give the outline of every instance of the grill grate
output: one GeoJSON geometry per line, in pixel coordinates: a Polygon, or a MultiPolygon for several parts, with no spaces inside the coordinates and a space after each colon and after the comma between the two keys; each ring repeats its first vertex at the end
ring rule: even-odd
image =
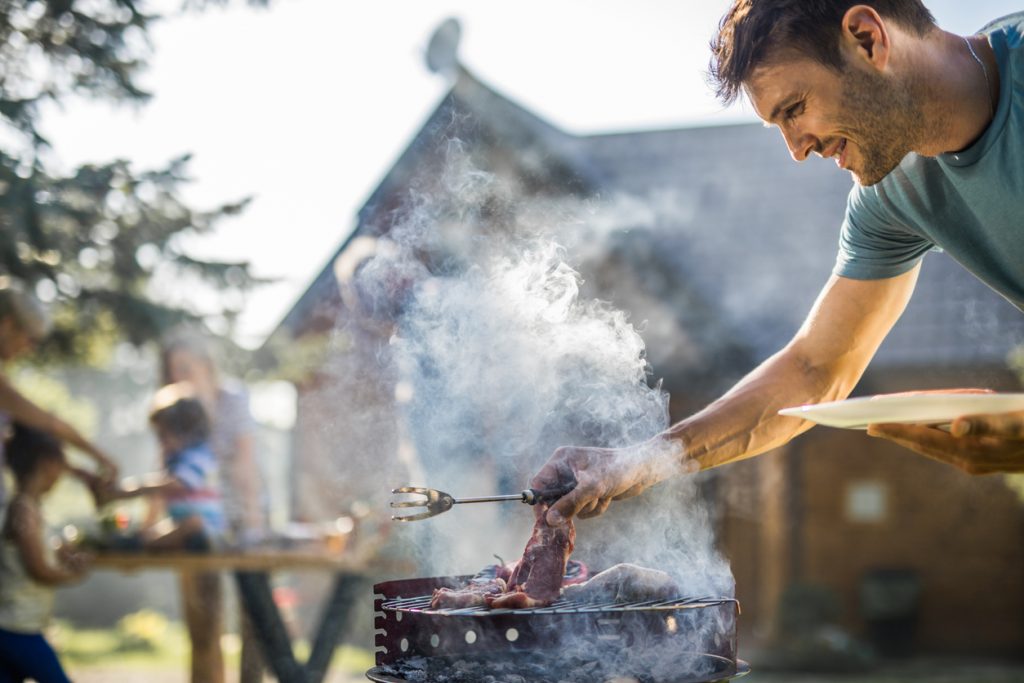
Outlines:
{"type": "Polygon", "coordinates": [[[545,607],[526,609],[491,609],[484,606],[432,610],[429,605],[434,588],[465,586],[471,576],[448,576],[391,581],[375,585],[375,630],[376,662],[378,666],[398,665],[420,656],[432,661],[439,658],[481,657],[489,661],[531,661],[533,656],[520,660],[521,654],[544,652],[556,657],[583,638],[599,644],[610,654],[644,658],[646,652],[661,657],[670,652],[682,656],[696,648],[731,663],[725,674],[736,675],[736,623],[740,606],[735,599],[723,597],[682,597],[621,603],[589,603],[561,599],[545,607]],[[701,642],[694,644],[690,639],[693,634],[700,634],[701,642]]]}
{"type": "Polygon", "coordinates": [[[570,614],[667,611],[703,608],[731,603],[735,605],[738,613],[740,604],[735,599],[704,597],[679,597],[667,600],[654,600],[625,603],[609,602],[600,603],[565,600],[561,599],[546,607],[523,609],[492,609],[485,606],[477,606],[465,608],[431,609],[430,604],[432,597],[428,595],[409,598],[402,598],[384,601],[380,607],[385,610],[411,612],[427,615],[440,616],[470,616],[486,618],[505,614],[528,615],[555,614],[570,614]]]}

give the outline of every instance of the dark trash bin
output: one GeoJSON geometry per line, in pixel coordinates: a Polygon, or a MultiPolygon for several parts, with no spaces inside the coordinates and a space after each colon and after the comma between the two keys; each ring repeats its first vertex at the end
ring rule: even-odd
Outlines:
{"type": "Polygon", "coordinates": [[[880,655],[891,657],[901,657],[912,654],[920,607],[921,587],[920,577],[915,570],[887,568],[868,571],[861,581],[860,600],[861,613],[867,625],[867,636],[880,655]]]}

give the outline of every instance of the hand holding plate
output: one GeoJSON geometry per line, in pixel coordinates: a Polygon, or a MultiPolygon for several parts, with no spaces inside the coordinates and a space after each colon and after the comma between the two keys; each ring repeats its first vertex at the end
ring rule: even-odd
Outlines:
{"type": "Polygon", "coordinates": [[[953,466],[969,474],[980,475],[995,473],[1007,473],[1024,472],[1024,410],[1003,413],[970,415],[958,417],[952,422],[949,433],[933,427],[901,424],[873,424],[868,427],[868,435],[887,439],[918,453],[953,466]]]}

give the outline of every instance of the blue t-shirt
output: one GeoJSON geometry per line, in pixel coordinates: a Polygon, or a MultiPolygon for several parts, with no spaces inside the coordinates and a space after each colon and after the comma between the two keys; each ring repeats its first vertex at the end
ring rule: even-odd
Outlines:
{"type": "Polygon", "coordinates": [[[984,28],[999,66],[1000,94],[992,123],[969,149],[932,158],[909,154],[899,166],[873,187],[855,186],[849,196],[834,274],[855,279],[879,279],[897,276],[912,269],[930,249],[942,249],[1018,308],[1024,311],[1024,35],[1024,11],[993,22],[984,28]]]}
{"type": "Polygon", "coordinates": [[[199,516],[207,533],[213,536],[219,536],[226,531],[227,523],[218,480],[218,464],[213,452],[205,442],[181,450],[168,456],[166,464],[168,474],[181,482],[187,490],[183,494],[166,497],[169,515],[176,523],[194,516],[199,516]]]}

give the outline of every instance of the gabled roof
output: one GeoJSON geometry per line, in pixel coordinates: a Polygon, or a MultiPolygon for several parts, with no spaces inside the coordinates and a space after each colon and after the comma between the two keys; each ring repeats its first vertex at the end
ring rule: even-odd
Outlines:
{"type": "Polygon", "coordinates": [[[593,187],[572,136],[566,134],[482,83],[465,68],[460,67],[453,86],[440,102],[357,213],[356,225],[264,343],[285,335],[299,335],[308,323],[326,303],[337,299],[337,284],[333,270],[334,261],[359,235],[379,235],[388,226],[380,224],[406,197],[411,184],[417,176],[429,171],[437,161],[438,148],[446,140],[456,137],[471,144],[486,139],[499,139],[511,149],[541,148],[545,150],[545,158],[530,163],[543,165],[546,172],[558,166],[563,176],[573,178],[570,183],[563,183],[562,192],[587,192],[593,187]]]}
{"type": "MultiPolygon", "coordinates": [[[[522,174],[541,173],[553,192],[601,197],[608,206],[620,201],[642,208],[625,226],[655,243],[659,267],[674,270],[674,282],[686,282],[686,297],[665,290],[659,294],[678,310],[681,323],[687,320],[687,309],[699,301],[721,316],[715,328],[757,359],[766,357],[790,340],[831,272],[836,252],[838,232],[851,182],[848,175],[821,158],[793,164],[779,136],[758,123],[584,136],[567,135],[461,70],[453,86],[358,213],[358,225],[334,255],[340,254],[355,236],[383,232],[388,213],[399,206],[417,175],[437,170],[437,148],[455,134],[467,144],[498,145],[508,153],[519,154],[522,174]]],[[[910,307],[877,354],[875,364],[936,366],[1003,362],[1009,349],[1024,340],[1024,316],[942,253],[929,254],[910,307]]],[[[331,259],[271,336],[300,334],[319,305],[338,300],[331,259]]]]}
{"type": "MultiPolygon", "coordinates": [[[[766,357],[786,343],[802,322],[831,271],[837,250],[839,231],[851,182],[848,174],[836,168],[831,161],[815,158],[799,164],[792,161],[778,133],[758,124],[735,125],[593,136],[582,140],[604,190],[633,194],[657,208],[657,225],[651,233],[685,279],[718,305],[737,333],[753,347],[757,356],[766,357]]],[[[1007,351],[1024,341],[1024,315],[943,253],[928,254],[912,301],[876,356],[874,363],[930,366],[1005,362],[1007,351]]]]}

